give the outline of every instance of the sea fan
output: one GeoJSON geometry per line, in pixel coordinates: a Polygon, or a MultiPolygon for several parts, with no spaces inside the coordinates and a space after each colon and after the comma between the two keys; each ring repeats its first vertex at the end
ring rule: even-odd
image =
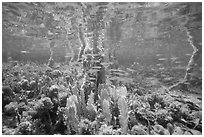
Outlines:
{"type": "Polygon", "coordinates": [[[77,114],[77,109],[76,105],[78,104],[78,100],[76,95],[74,95],[70,96],[67,100],[67,105],[66,106],[68,111],[70,107],[74,108],[75,112],[74,110],[76,116],[77,114]]]}
{"type": "Polygon", "coordinates": [[[97,108],[94,104],[94,93],[92,92],[89,96],[89,97],[86,108],[88,111],[87,110],[88,116],[88,118],[93,121],[95,119],[97,111],[97,108]]]}
{"type": "Polygon", "coordinates": [[[110,95],[107,89],[105,88],[101,89],[100,93],[101,91],[100,97],[101,105],[102,105],[104,100],[106,100],[110,101],[110,96],[108,95],[110,95]]]}
{"type": "Polygon", "coordinates": [[[115,101],[117,101],[119,97],[116,87],[114,86],[110,87],[112,86],[107,87],[109,88],[111,98],[115,101]]]}
{"type": "Polygon", "coordinates": [[[107,126],[111,121],[112,115],[110,109],[110,105],[109,101],[108,101],[105,99],[104,98],[102,107],[103,113],[104,117],[105,116],[107,126]]]}
{"type": "Polygon", "coordinates": [[[119,110],[120,112],[120,116],[119,116],[121,128],[123,133],[126,133],[127,132],[128,124],[128,105],[124,97],[120,97],[122,98],[119,98],[118,103],[119,110]]]}
{"type": "Polygon", "coordinates": [[[117,92],[118,96],[125,98],[126,98],[127,94],[127,88],[123,86],[117,88],[117,92]]]}
{"type": "Polygon", "coordinates": [[[73,95],[71,96],[67,99],[67,103],[65,111],[67,126],[67,127],[70,133],[71,131],[72,128],[76,133],[78,130],[78,124],[79,122],[77,114],[77,109],[78,103],[77,96],[73,95]]]}
{"type": "Polygon", "coordinates": [[[85,107],[89,110],[94,110],[96,113],[97,109],[96,111],[96,106],[94,104],[94,93],[92,92],[89,96],[88,102],[87,103],[87,107],[85,107]]]}

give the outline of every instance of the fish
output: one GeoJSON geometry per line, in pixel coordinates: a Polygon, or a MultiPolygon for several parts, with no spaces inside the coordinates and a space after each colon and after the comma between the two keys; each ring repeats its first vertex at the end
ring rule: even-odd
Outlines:
{"type": "Polygon", "coordinates": [[[92,63],[99,63],[101,61],[99,60],[91,60],[92,63]]]}
{"type": "Polygon", "coordinates": [[[178,66],[176,67],[171,68],[174,69],[179,70],[177,69],[181,70],[185,70],[187,68],[183,66],[178,66]]]}
{"type": "Polygon", "coordinates": [[[162,66],[164,64],[155,64],[158,66],[162,66]]]}
{"type": "Polygon", "coordinates": [[[73,57],[71,55],[66,55],[65,58],[73,57]]]}
{"type": "Polygon", "coordinates": [[[171,60],[174,61],[178,59],[178,57],[172,57],[171,60]]]}
{"type": "Polygon", "coordinates": [[[177,61],[174,63],[178,64],[183,63],[181,61],[177,61]]]}
{"type": "Polygon", "coordinates": [[[126,68],[127,70],[131,72],[135,72],[136,70],[130,68],[126,68]]]}
{"type": "Polygon", "coordinates": [[[157,57],[162,56],[162,54],[156,54],[157,57]]]}
{"type": "Polygon", "coordinates": [[[101,70],[91,69],[89,69],[88,73],[95,73],[101,70]]]}
{"type": "Polygon", "coordinates": [[[167,58],[159,58],[158,60],[162,61],[167,60],[167,58]]]}
{"type": "Polygon", "coordinates": [[[125,73],[125,71],[118,69],[111,69],[108,71],[115,72],[121,72],[125,73]]]}
{"type": "Polygon", "coordinates": [[[168,77],[164,78],[165,81],[169,81],[175,79],[172,77],[168,77]]]}
{"type": "Polygon", "coordinates": [[[87,54],[85,55],[94,56],[100,56],[100,54],[87,54]]]}
{"type": "Polygon", "coordinates": [[[119,80],[120,78],[116,76],[112,76],[114,77],[110,77],[109,80],[119,80]]]}
{"type": "Polygon", "coordinates": [[[109,67],[107,66],[114,64],[112,63],[107,63],[105,62],[100,64],[104,66],[105,67],[109,67]]]}
{"type": "Polygon", "coordinates": [[[191,56],[193,54],[184,54],[187,56],[191,56]]]}
{"type": "Polygon", "coordinates": [[[161,68],[158,69],[160,70],[164,70],[166,68],[163,67],[161,68]]]}
{"type": "Polygon", "coordinates": [[[78,62],[72,62],[71,61],[70,66],[81,66],[82,64],[78,62]]]}
{"type": "Polygon", "coordinates": [[[126,73],[115,72],[112,74],[116,75],[121,76],[128,76],[128,73],[126,73]]]}
{"type": "Polygon", "coordinates": [[[25,53],[23,54],[28,53],[29,53],[29,51],[21,51],[21,53],[25,53]]]}
{"type": "Polygon", "coordinates": [[[66,56],[72,56],[74,54],[72,53],[66,53],[66,56]]]}
{"type": "Polygon", "coordinates": [[[93,69],[101,69],[101,66],[95,66],[93,67],[91,68],[93,69]]]}
{"type": "Polygon", "coordinates": [[[128,82],[126,83],[131,82],[133,81],[133,79],[125,77],[126,78],[119,78],[118,81],[124,82],[128,82]]]}
{"type": "Polygon", "coordinates": [[[89,80],[96,80],[96,78],[90,77],[89,76],[89,80]]]}

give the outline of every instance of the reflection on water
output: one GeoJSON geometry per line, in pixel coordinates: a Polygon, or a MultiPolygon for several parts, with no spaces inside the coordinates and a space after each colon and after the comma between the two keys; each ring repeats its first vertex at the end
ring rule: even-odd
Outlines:
{"type": "MultiPolygon", "coordinates": [[[[159,61],[171,60],[176,64],[181,64],[183,61],[183,65],[186,66],[193,52],[199,48],[199,43],[202,42],[202,3],[157,3],[155,4],[151,4],[145,7],[141,8],[137,15],[135,20],[136,24],[128,28],[122,30],[126,30],[128,34],[133,34],[134,39],[129,38],[130,36],[125,38],[127,39],[120,44],[126,46],[118,51],[118,56],[122,61],[120,62],[128,65],[127,61],[132,62],[136,61],[148,64],[157,63],[155,64],[159,64],[163,62],[156,62],[159,61]],[[143,40],[136,38],[142,36],[143,40]],[[127,45],[132,49],[127,49],[126,45],[127,45]],[[123,57],[119,55],[125,53],[123,57]],[[128,33],[128,32],[134,31],[132,33],[128,33]],[[135,60],[135,59],[139,57],[139,59],[135,60]]],[[[169,65],[168,63],[165,65],[169,65]]]]}
{"type": "MultiPolygon", "coordinates": [[[[136,3],[105,3],[89,3],[90,6],[98,5],[109,6],[108,10],[112,9],[110,5],[117,7],[114,14],[107,13],[107,17],[112,16],[107,24],[106,37],[104,41],[106,49],[112,46],[112,45],[117,47],[113,53],[116,54],[119,63],[130,66],[131,62],[137,62],[145,65],[154,64],[152,65],[160,64],[167,66],[175,67],[177,64],[186,66],[193,52],[198,56],[200,56],[199,52],[195,52],[197,49],[201,50],[202,36],[202,3],[194,2],[191,3],[187,2],[154,2],[150,3],[144,2],[136,3]]],[[[14,38],[3,33],[3,61],[6,56],[12,56],[15,60],[23,56],[18,55],[25,51],[27,56],[33,56],[29,58],[34,60],[38,59],[46,61],[49,57],[49,51],[47,42],[41,39],[34,39],[26,37],[16,37],[14,38]],[[16,48],[12,48],[14,44],[16,48]],[[9,55],[5,54],[9,52],[9,55]]],[[[64,52],[70,50],[70,56],[78,53],[78,45],[74,43],[77,48],[75,49],[68,49],[62,46],[64,41],[60,41],[55,49],[54,55],[54,59],[59,60],[59,61],[69,56],[69,53],[64,52]]],[[[3,7],[3,14],[7,15],[6,9],[4,10],[6,4],[4,2],[3,7]]],[[[53,16],[54,20],[58,20],[59,16],[53,16]]],[[[61,7],[67,7],[65,6],[70,3],[64,3],[61,7]]],[[[10,4],[9,8],[12,8],[10,4]]]]}

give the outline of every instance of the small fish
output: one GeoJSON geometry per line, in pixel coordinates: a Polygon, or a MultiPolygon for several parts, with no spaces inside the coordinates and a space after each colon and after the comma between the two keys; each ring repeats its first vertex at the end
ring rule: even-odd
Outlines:
{"type": "Polygon", "coordinates": [[[99,63],[101,61],[99,60],[91,60],[92,63],[99,63]]]}
{"type": "Polygon", "coordinates": [[[71,61],[70,66],[81,66],[82,64],[78,62],[72,62],[71,61]]]}
{"type": "Polygon", "coordinates": [[[74,54],[72,53],[66,53],[66,56],[72,56],[74,54]]]}
{"type": "Polygon", "coordinates": [[[167,77],[167,75],[165,74],[161,74],[162,77],[167,77]]]}
{"type": "Polygon", "coordinates": [[[183,63],[181,61],[177,61],[174,63],[178,64],[183,63]]]}
{"type": "Polygon", "coordinates": [[[164,64],[155,64],[158,66],[162,66],[164,64]]]}
{"type": "Polygon", "coordinates": [[[152,68],[151,69],[152,71],[156,71],[156,69],[152,68]]]}
{"type": "Polygon", "coordinates": [[[114,72],[113,74],[120,76],[128,76],[128,73],[126,73],[114,72]]]}
{"type": "Polygon", "coordinates": [[[158,69],[160,70],[164,70],[166,68],[163,67],[161,68],[158,69]]]}
{"type": "Polygon", "coordinates": [[[179,70],[177,69],[181,70],[185,70],[186,68],[187,67],[178,66],[176,67],[171,68],[174,69],[179,70]]]}
{"type": "Polygon", "coordinates": [[[192,56],[192,54],[184,54],[187,56],[192,56]]]}
{"type": "Polygon", "coordinates": [[[96,80],[96,78],[90,77],[89,80],[96,80]]]}
{"type": "Polygon", "coordinates": [[[100,64],[104,66],[105,67],[109,67],[107,66],[114,64],[112,63],[107,63],[105,62],[100,64]]]}
{"type": "Polygon", "coordinates": [[[162,54],[156,54],[157,57],[162,56],[162,54]]]}
{"type": "Polygon", "coordinates": [[[167,60],[167,58],[159,58],[158,60],[162,61],[167,60]]]}
{"type": "Polygon", "coordinates": [[[91,68],[93,69],[101,69],[101,66],[95,66],[93,67],[91,68]]]}
{"type": "Polygon", "coordinates": [[[21,53],[29,53],[29,51],[21,51],[21,53]]]}
{"type": "Polygon", "coordinates": [[[87,54],[85,55],[96,56],[100,56],[100,54],[87,54]]]}
{"type": "Polygon", "coordinates": [[[127,70],[131,72],[135,72],[136,70],[130,68],[126,68],[127,70]]]}
{"type": "Polygon", "coordinates": [[[65,58],[73,57],[71,55],[66,55],[65,58]]]}
{"type": "Polygon", "coordinates": [[[174,61],[178,59],[178,57],[172,57],[171,60],[174,61]]]}
{"type": "Polygon", "coordinates": [[[125,82],[131,82],[133,80],[129,78],[119,78],[118,81],[125,82]]]}
{"type": "Polygon", "coordinates": [[[124,71],[117,69],[111,69],[108,71],[115,72],[124,72],[124,71]]]}
{"type": "Polygon", "coordinates": [[[121,79],[119,77],[115,76],[114,77],[110,77],[109,80],[116,80],[121,79]]]}
{"type": "Polygon", "coordinates": [[[100,70],[93,69],[89,69],[88,73],[95,73],[99,71],[100,70]]]}
{"type": "Polygon", "coordinates": [[[164,78],[165,81],[169,81],[173,80],[173,77],[168,77],[164,78]]]}

